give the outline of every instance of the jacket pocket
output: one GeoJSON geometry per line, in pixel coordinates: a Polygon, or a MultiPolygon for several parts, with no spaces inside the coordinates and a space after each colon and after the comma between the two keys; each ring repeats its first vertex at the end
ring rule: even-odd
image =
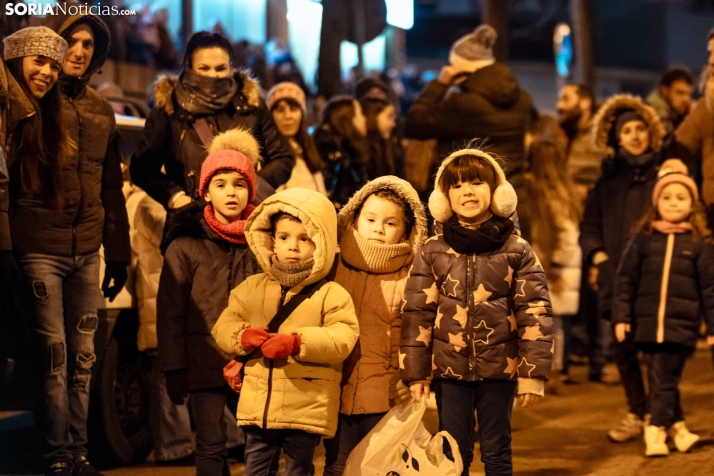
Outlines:
{"type": "Polygon", "coordinates": [[[282,410],[284,415],[304,420],[309,420],[312,425],[327,426],[328,421],[336,416],[340,402],[340,393],[338,384],[329,380],[306,378],[284,379],[282,410]]]}
{"type": "Polygon", "coordinates": [[[243,384],[239,399],[237,412],[240,419],[255,420],[260,419],[260,415],[256,415],[256,403],[257,395],[262,392],[260,388],[261,383],[261,379],[257,377],[248,375],[244,375],[243,380],[243,384]]]}

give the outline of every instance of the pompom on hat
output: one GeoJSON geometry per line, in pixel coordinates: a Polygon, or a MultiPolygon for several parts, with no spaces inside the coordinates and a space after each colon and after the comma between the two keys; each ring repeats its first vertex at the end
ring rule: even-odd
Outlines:
{"type": "Polygon", "coordinates": [[[453,153],[444,160],[437,171],[434,190],[429,197],[428,206],[431,213],[437,222],[444,223],[448,221],[453,215],[448,195],[448,190],[445,191],[441,189],[440,180],[443,172],[450,163],[459,156],[470,155],[476,156],[486,160],[495,170],[498,181],[497,187],[492,191],[491,202],[491,210],[493,214],[501,217],[508,218],[515,212],[517,203],[517,195],[511,184],[507,181],[502,168],[494,158],[482,150],[476,149],[463,149],[453,153]]]}
{"type": "Polygon", "coordinates": [[[467,72],[474,72],[479,69],[495,63],[495,58],[493,52],[493,47],[498,37],[496,30],[491,26],[487,24],[482,24],[476,28],[473,32],[466,35],[457,40],[452,46],[449,55],[449,61],[451,65],[467,72]]]}
{"type": "Polygon", "coordinates": [[[248,131],[237,128],[221,133],[215,137],[209,149],[209,155],[204,161],[201,169],[199,191],[200,198],[204,198],[211,179],[218,170],[233,170],[241,174],[248,181],[249,193],[248,203],[252,202],[256,192],[257,184],[256,168],[260,163],[260,147],[256,140],[248,131]]]}
{"type": "Polygon", "coordinates": [[[267,94],[267,101],[266,101],[268,109],[271,110],[276,103],[282,99],[290,98],[298,102],[300,105],[304,114],[307,112],[306,99],[304,91],[296,84],[291,82],[281,82],[272,87],[267,94]]]}
{"type": "Polygon", "coordinates": [[[669,159],[663,162],[658,173],[658,179],[653,190],[652,199],[652,203],[655,207],[664,188],[673,183],[679,183],[685,186],[689,191],[692,197],[693,202],[697,202],[699,198],[698,188],[695,182],[689,174],[687,166],[679,159],[669,159]]]}
{"type": "Polygon", "coordinates": [[[8,36],[3,40],[4,44],[4,60],[10,60],[16,58],[38,55],[48,57],[56,61],[61,66],[64,62],[68,49],[68,44],[61,36],[49,28],[42,26],[37,27],[30,27],[24,28],[8,36]]]}

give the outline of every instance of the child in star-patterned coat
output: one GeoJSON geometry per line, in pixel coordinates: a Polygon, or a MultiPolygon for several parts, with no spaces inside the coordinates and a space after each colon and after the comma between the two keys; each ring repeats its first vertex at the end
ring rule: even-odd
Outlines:
{"type": "Polygon", "coordinates": [[[435,189],[429,200],[429,208],[437,223],[437,234],[426,241],[416,255],[407,281],[403,311],[400,357],[402,377],[416,400],[429,396],[430,385],[434,386],[441,430],[446,430],[457,440],[464,465],[463,475],[468,475],[474,452],[474,409],[478,416],[482,460],[487,474],[512,475],[510,417],[516,393],[520,394],[523,407],[530,407],[543,394],[552,359],[551,307],[546,278],[538,259],[529,244],[514,232],[514,224],[509,218],[515,210],[516,196],[498,163],[489,155],[478,149],[465,149],[454,153],[442,162],[436,177],[435,189]]]}

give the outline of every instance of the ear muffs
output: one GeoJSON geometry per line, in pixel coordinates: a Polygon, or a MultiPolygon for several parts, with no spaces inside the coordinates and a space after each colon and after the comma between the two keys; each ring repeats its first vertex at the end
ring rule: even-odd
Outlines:
{"type": "Polygon", "coordinates": [[[506,218],[510,217],[516,209],[517,203],[517,198],[516,193],[512,186],[506,179],[504,172],[496,160],[488,154],[478,149],[463,149],[453,153],[442,162],[437,172],[434,189],[429,198],[428,205],[430,211],[435,220],[442,223],[447,222],[453,215],[448,196],[448,192],[441,189],[439,182],[444,169],[454,158],[465,155],[474,155],[488,160],[494,168],[497,174],[498,184],[492,194],[491,205],[491,209],[492,213],[498,216],[506,218]]]}

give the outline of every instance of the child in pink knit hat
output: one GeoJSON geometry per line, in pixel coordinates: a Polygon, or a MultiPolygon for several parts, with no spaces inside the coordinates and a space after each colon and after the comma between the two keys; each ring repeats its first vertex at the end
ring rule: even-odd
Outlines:
{"type": "Polygon", "coordinates": [[[707,227],[706,216],[695,181],[687,174],[687,168],[679,161],[668,160],[662,166],[652,197],[652,207],[636,227],[636,234],[630,239],[619,265],[613,301],[612,320],[617,341],[624,342],[628,333],[633,333],[635,345],[648,356],[650,424],[644,428],[645,456],[664,456],[670,453],[666,442],[669,435],[679,452],[687,452],[700,438],[687,430],[680,404],[679,385],[685,362],[694,350],[703,313],[707,324],[707,343],[714,346],[714,251],[712,233],[707,227]]]}

